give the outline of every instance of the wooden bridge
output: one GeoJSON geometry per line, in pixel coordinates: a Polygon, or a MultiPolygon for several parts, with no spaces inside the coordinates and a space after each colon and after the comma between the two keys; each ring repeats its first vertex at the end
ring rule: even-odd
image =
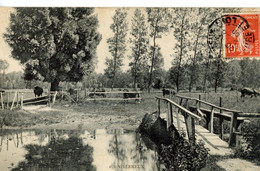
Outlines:
{"type": "MultiPolygon", "coordinates": [[[[210,149],[209,153],[212,155],[228,155],[233,153],[231,147],[240,145],[241,135],[241,124],[245,121],[251,118],[260,118],[260,114],[254,113],[245,113],[238,111],[221,107],[202,100],[200,99],[194,98],[177,95],[178,102],[174,102],[173,100],[166,98],[156,97],[158,104],[158,109],[157,111],[159,116],[167,121],[167,129],[169,130],[173,126],[178,130],[179,134],[186,134],[185,138],[189,141],[200,140],[204,142],[206,147],[210,149]],[[228,121],[229,125],[228,142],[224,141],[224,121],[228,121]],[[217,118],[219,120],[218,124],[219,130],[217,135],[214,129],[214,124],[216,124],[213,120],[217,118]],[[167,103],[167,112],[162,114],[161,110],[162,102],[167,103]]],[[[221,105],[221,98],[220,103],[221,105]]]]}

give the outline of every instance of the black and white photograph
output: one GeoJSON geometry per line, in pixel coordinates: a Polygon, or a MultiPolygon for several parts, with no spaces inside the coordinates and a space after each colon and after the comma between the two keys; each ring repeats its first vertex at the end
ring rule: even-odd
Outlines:
{"type": "Polygon", "coordinates": [[[178,7],[173,5],[172,7],[131,7],[45,6],[0,6],[0,13],[0,170],[53,171],[84,171],[181,171],[185,170],[220,171],[260,171],[260,7],[178,7]]]}

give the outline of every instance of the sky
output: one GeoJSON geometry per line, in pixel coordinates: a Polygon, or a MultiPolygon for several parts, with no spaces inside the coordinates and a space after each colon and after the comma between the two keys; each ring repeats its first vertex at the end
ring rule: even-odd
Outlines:
{"type": "MultiPolygon", "coordinates": [[[[112,17],[114,14],[116,8],[109,7],[111,8],[95,8],[95,12],[97,13],[99,22],[99,26],[98,30],[102,35],[102,39],[100,43],[97,48],[97,60],[98,62],[94,70],[98,73],[103,73],[106,67],[105,62],[105,57],[112,58],[112,57],[108,49],[107,39],[113,35],[112,30],[111,32],[110,26],[112,23],[112,17]]],[[[12,12],[15,10],[12,8],[4,7],[0,7],[0,23],[1,21],[0,30],[0,48],[1,50],[0,59],[7,60],[10,65],[6,72],[18,71],[22,71],[23,67],[19,63],[19,62],[11,57],[11,50],[9,46],[5,41],[2,35],[6,32],[6,28],[7,28],[9,24],[9,20],[10,12],[12,12]]],[[[171,59],[170,54],[173,53],[172,48],[174,40],[168,37],[166,42],[158,39],[158,44],[160,44],[162,49],[164,60],[164,67],[167,71],[171,66],[171,59]]],[[[131,52],[129,48],[125,55],[123,62],[124,62],[123,71],[125,71],[130,68],[128,67],[129,59],[128,57],[131,52]]],[[[130,24],[135,8],[130,8],[128,11],[128,15],[127,19],[129,23],[129,30],[130,28],[130,24]]],[[[127,40],[130,38],[127,36],[127,40]]],[[[143,10],[145,8],[140,8],[143,10]]],[[[145,13],[145,11],[142,12],[145,13]]]]}

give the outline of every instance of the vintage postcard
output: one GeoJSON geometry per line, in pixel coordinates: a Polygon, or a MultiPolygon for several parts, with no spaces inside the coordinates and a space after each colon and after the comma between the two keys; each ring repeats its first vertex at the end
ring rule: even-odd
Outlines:
{"type": "Polygon", "coordinates": [[[260,8],[229,7],[50,7],[0,7],[0,48],[1,52],[0,61],[0,170],[76,170],[103,171],[114,170],[118,171],[133,170],[147,171],[186,170],[260,170],[260,43],[260,8]]]}

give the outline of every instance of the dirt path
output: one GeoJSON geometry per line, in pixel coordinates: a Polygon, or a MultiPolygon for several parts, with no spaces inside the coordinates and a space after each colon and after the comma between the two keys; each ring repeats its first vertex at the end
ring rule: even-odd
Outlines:
{"type": "Polygon", "coordinates": [[[41,122],[36,121],[35,125],[27,127],[27,129],[76,129],[80,127],[89,131],[92,132],[97,129],[107,129],[122,128],[128,130],[136,130],[141,122],[143,115],[138,116],[134,115],[130,116],[118,115],[116,114],[112,115],[110,114],[106,115],[98,113],[89,113],[88,111],[84,112],[77,112],[70,108],[65,106],[62,108],[52,108],[45,106],[27,106],[22,109],[26,112],[31,115],[42,115],[45,119],[41,122]]]}
{"type": "Polygon", "coordinates": [[[228,171],[258,171],[260,170],[260,166],[258,166],[251,162],[237,158],[233,159],[228,159],[222,160],[217,162],[217,165],[228,171]]]}

